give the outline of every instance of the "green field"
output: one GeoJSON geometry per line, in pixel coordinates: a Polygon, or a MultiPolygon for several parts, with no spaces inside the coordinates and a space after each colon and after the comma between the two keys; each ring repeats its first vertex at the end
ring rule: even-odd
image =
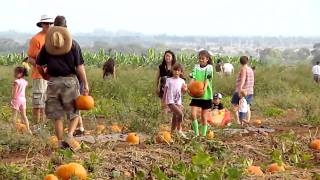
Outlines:
{"type": "MultiPolygon", "coordinates": [[[[192,138],[192,133],[187,133],[191,139],[184,140],[174,136],[172,143],[158,144],[152,139],[162,126],[169,126],[169,117],[162,116],[159,99],[155,94],[155,76],[157,65],[161,59],[160,53],[156,53],[150,50],[145,57],[134,55],[118,55],[116,59],[118,69],[116,80],[103,80],[101,67],[103,60],[109,56],[104,53],[92,54],[85,54],[87,61],[87,74],[92,95],[95,100],[96,106],[93,110],[82,113],[85,123],[85,129],[94,130],[97,124],[110,125],[114,123],[126,127],[122,133],[137,132],[145,135],[146,141],[137,146],[129,145],[125,142],[112,142],[89,144],[84,142],[80,152],[74,153],[67,150],[55,150],[51,148],[47,138],[53,134],[53,125],[52,121],[39,125],[41,129],[32,136],[18,134],[10,126],[11,110],[9,106],[13,79],[12,71],[15,64],[19,63],[19,55],[11,55],[15,57],[12,61],[4,56],[0,59],[0,137],[0,179],[42,179],[46,174],[53,173],[58,165],[75,161],[81,163],[88,170],[90,179],[107,179],[111,178],[126,179],[146,179],[151,176],[160,179],[213,179],[258,179],[262,177],[249,177],[245,170],[251,162],[266,171],[267,165],[273,162],[280,162],[285,164],[285,171],[273,174],[265,173],[264,177],[272,179],[309,179],[320,177],[318,152],[308,149],[309,140],[320,136],[315,134],[320,123],[320,111],[319,86],[313,82],[309,65],[304,64],[267,66],[254,62],[256,67],[255,76],[255,95],[252,107],[253,120],[262,119],[262,125],[274,128],[276,132],[265,135],[258,134],[234,135],[226,133],[223,129],[211,127],[215,134],[214,140],[208,140],[204,138],[192,138]]],[[[223,101],[226,107],[230,109],[230,103],[231,95],[235,87],[235,75],[228,77],[213,77],[213,87],[215,92],[221,92],[224,96],[223,101]]],[[[186,67],[185,74],[189,74],[191,68],[197,60],[195,55],[183,55],[177,56],[179,61],[186,67]]],[[[183,124],[185,131],[190,131],[189,107],[190,97],[186,94],[183,98],[185,110],[185,120],[183,124]]],[[[28,117],[31,119],[30,85],[28,91],[28,117]]],[[[233,62],[237,61],[238,57],[222,57],[233,62]]],[[[235,124],[230,128],[238,128],[235,124]]],[[[31,126],[36,124],[31,120],[31,126]]],[[[113,133],[108,130],[105,134],[113,133]]],[[[236,65],[236,74],[239,66],[236,65]]]]}

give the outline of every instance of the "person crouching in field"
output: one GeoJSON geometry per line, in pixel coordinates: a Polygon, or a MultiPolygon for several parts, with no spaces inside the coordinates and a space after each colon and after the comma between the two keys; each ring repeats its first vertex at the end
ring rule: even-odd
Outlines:
{"type": "Polygon", "coordinates": [[[209,113],[210,108],[211,110],[212,104],[213,94],[212,87],[213,69],[211,56],[208,51],[204,50],[203,50],[201,51],[200,51],[198,56],[199,60],[199,64],[195,65],[195,66],[191,74],[192,78],[191,82],[195,80],[204,82],[204,87],[203,92],[205,93],[201,96],[203,97],[196,98],[192,98],[190,105],[191,107],[192,127],[194,131],[196,136],[200,135],[199,134],[199,127],[197,119],[197,113],[199,108],[201,108],[201,127],[200,125],[201,132],[201,136],[206,136],[207,130],[207,120],[209,113]]]}
{"type": "Polygon", "coordinates": [[[28,75],[27,70],[26,68],[22,67],[16,67],[14,70],[14,74],[15,80],[13,84],[12,95],[11,105],[13,110],[13,114],[12,119],[14,124],[17,120],[18,113],[19,114],[20,114],[22,119],[22,123],[26,125],[27,130],[31,135],[32,133],[30,129],[29,122],[26,113],[26,102],[25,91],[28,84],[28,82],[23,78],[28,75]]]}
{"type": "Polygon", "coordinates": [[[110,58],[104,63],[103,68],[103,79],[107,79],[109,75],[112,75],[115,80],[116,76],[115,61],[113,58],[110,58]]]}
{"type": "Polygon", "coordinates": [[[187,88],[183,75],[183,69],[182,65],[178,64],[175,64],[172,68],[172,76],[173,77],[167,78],[164,90],[163,100],[164,102],[169,108],[173,114],[171,125],[171,133],[174,133],[176,129],[177,131],[182,137],[186,138],[186,136],[182,131],[182,124],[181,126],[184,117],[183,113],[182,98],[182,94],[186,93],[187,92],[187,88]]]}
{"type": "Polygon", "coordinates": [[[80,144],[73,136],[75,130],[78,124],[80,114],[78,109],[75,106],[75,100],[80,95],[79,88],[79,82],[76,75],[78,75],[83,84],[83,95],[89,95],[89,87],[86,75],[82,53],[79,44],[74,40],[72,38],[67,28],[66,20],[64,16],[56,16],[54,23],[54,27],[51,27],[46,37],[45,45],[41,50],[37,58],[37,67],[42,77],[48,80],[47,98],[45,111],[49,119],[55,120],[55,132],[58,139],[59,148],[65,148],[69,146],[73,151],[80,149],[80,144]],[[69,122],[68,135],[63,139],[63,118],[67,115],[69,122]],[[47,66],[47,72],[44,72],[41,67],[47,66]]]}

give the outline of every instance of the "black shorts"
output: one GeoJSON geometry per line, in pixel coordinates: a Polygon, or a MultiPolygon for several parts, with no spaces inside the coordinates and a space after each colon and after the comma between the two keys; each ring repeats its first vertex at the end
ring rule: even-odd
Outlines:
{"type": "Polygon", "coordinates": [[[190,106],[194,106],[199,107],[204,110],[211,109],[212,107],[212,100],[195,99],[192,99],[190,105],[190,106]]]}

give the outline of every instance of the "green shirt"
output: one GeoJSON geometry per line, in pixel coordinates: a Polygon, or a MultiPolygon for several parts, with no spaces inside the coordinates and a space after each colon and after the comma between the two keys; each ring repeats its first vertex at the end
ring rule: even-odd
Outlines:
{"type": "Polygon", "coordinates": [[[213,98],[212,82],[213,74],[213,66],[209,64],[206,66],[202,68],[199,64],[197,64],[192,71],[192,79],[199,81],[205,82],[207,79],[208,84],[204,94],[202,97],[198,98],[193,98],[195,99],[212,100],[213,98]]]}

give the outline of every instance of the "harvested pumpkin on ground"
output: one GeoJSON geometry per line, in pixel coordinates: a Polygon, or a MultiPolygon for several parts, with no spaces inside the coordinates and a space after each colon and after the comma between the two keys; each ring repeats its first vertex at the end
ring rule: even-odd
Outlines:
{"type": "Polygon", "coordinates": [[[115,124],[113,125],[111,125],[110,128],[113,133],[121,133],[122,132],[122,128],[119,126],[115,124]]]}
{"type": "Polygon", "coordinates": [[[214,135],[215,136],[213,131],[211,130],[210,130],[207,135],[207,139],[211,140],[214,139],[214,135]]]}
{"type": "Polygon", "coordinates": [[[96,133],[99,134],[104,133],[102,132],[106,129],[105,125],[97,125],[96,128],[96,133]]]}
{"type": "Polygon", "coordinates": [[[253,121],[253,124],[258,126],[262,124],[262,121],[259,119],[257,119],[253,121]]]}
{"type": "Polygon", "coordinates": [[[138,135],[135,133],[129,133],[127,136],[126,141],[131,144],[139,144],[140,143],[140,139],[138,135]]]}
{"type": "Polygon", "coordinates": [[[171,133],[167,131],[160,131],[157,135],[155,140],[156,140],[157,143],[168,143],[172,141],[171,133]]]}
{"type": "Polygon", "coordinates": [[[50,174],[46,176],[45,175],[44,180],[58,180],[58,179],[55,175],[51,174],[50,174]]]}
{"type": "Polygon", "coordinates": [[[75,163],[68,163],[70,164],[61,165],[58,167],[55,173],[57,176],[63,180],[68,180],[72,177],[77,177],[81,180],[85,180],[87,178],[87,174],[86,170],[81,164],[75,163]]]}
{"type": "Polygon", "coordinates": [[[248,175],[261,176],[263,176],[264,173],[263,172],[259,166],[249,166],[245,171],[248,175]]]}
{"type": "Polygon", "coordinates": [[[274,163],[272,164],[271,164],[267,167],[266,172],[272,173],[281,172],[285,171],[284,165],[281,164],[280,166],[278,163],[274,163]]]}
{"type": "Polygon", "coordinates": [[[51,147],[54,149],[56,149],[60,146],[58,144],[58,140],[57,136],[53,135],[55,136],[48,137],[50,138],[48,139],[51,147]]]}
{"type": "Polygon", "coordinates": [[[94,100],[91,96],[87,96],[81,95],[77,97],[75,101],[75,105],[78,110],[90,110],[94,108],[94,100]]]}
{"type": "Polygon", "coordinates": [[[311,142],[309,145],[310,148],[316,150],[320,150],[320,139],[316,139],[312,141],[311,142]]]}
{"type": "Polygon", "coordinates": [[[15,126],[16,129],[18,133],[19,133],[23,134],[28,132],[26,125],[22,123],[16,123],[15,126]]]}

